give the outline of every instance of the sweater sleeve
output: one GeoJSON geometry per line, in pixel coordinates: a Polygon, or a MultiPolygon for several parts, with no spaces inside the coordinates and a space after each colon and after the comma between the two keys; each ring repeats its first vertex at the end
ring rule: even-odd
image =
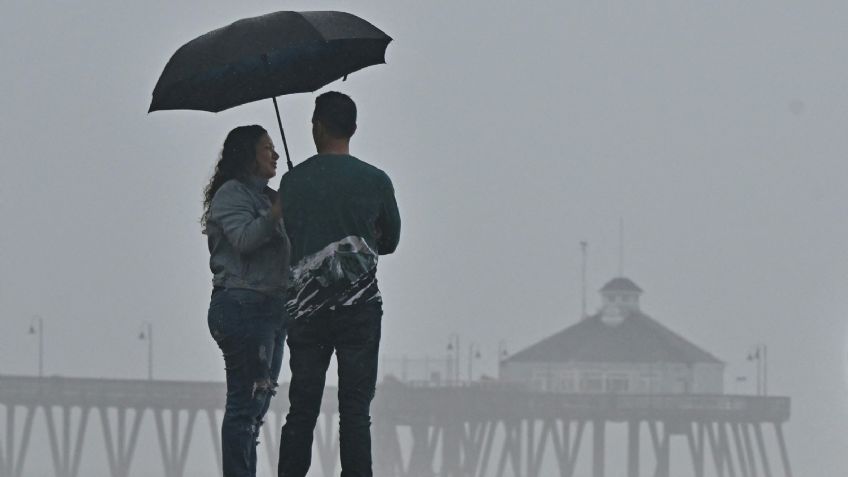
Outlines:
{"type": "Polygon", "coordinates": [[[249,254],[268,242],[272,237],[280,235],[278,228],[278,222],[268,215],[266,211],[257,217],[249,193],[241,188],[230,184],[224,184],[216,193],[210,205],[210,218],[220,225],[226,238],[240,254],[249,254]]]}
{"type": "Polygon", "coordinates": [[[401,222],[393,186],[388,176],[385,176],[385,185],[383,188],[383,194],[381,210],[376,223],[379,234],[377,241],[378,254],[383,255],[392,254],[396,249],[399,243],[401,222]]]}

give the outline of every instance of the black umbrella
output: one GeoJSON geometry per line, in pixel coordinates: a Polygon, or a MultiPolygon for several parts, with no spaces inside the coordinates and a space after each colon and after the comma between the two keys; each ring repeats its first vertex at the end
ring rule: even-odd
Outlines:
{"type": "Polygon", "coordinates": [[[276,98],[281,95],[314,91],[329,83],[370,65],[385,63],[385,50],[391,38],[370,23],[350,13],[331,11],[305,12],[282,11],[257,17],[242,19],[230,25],[207,33],[180,47],[168,62],[155,87],[149,111],[183,109],[217,112],[250,102],[269,98],[273,100],[287,158],[288,168],[292,168],[276,98]]]}

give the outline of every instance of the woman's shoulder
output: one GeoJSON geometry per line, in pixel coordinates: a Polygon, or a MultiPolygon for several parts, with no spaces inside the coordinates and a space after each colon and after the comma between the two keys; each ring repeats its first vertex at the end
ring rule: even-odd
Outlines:
{"type": "Polygon", "coordinates": [[[230,179],[222,184],[215,193],[212,199],[212,203],[230,202],[230,201],[242,199],[243,200],[250,197],[250,190],[243,182],[237,179],[230,179]]]}
{"type": "Polygon", "coordinates": [[[240,190],[244,190],[248,187],[240,179],[232,178],[223,183],[220,187],[218,191],[229,191],[237,189],[240,190]]]}
{"type": "Polygon", "coordinates": [[[248,194],[251,192],[250,188],[246,183],[239,179],[235,178],[228,180],[222,184],[217,193],[223,192],[225,194],[231,194],[235,193],[242,194],[248,194]]]}

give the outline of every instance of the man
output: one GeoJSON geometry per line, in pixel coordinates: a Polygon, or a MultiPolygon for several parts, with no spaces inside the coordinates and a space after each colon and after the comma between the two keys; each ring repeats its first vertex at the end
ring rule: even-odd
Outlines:
{"type": "Polygon", "coordinates": [[[343,477],[372,477],[370,425],[370,404],[375,392],[382,313],[382,302],[376,279],[377,256],[393,253],[399,241],[400,221],[391,181],[384,172],[350,155],[349,142],[356,129],[356,106],[349,96],[336,92],[329,92],[316,97],[312,133],[318,154],[301,163],[282,177],[280,191],[286,227],[291,243],[291,277],[287,307],[291,317],[288,342],[292,375],[289,394],[290,409],[282,430],[278,471],[279,477],[304,477],[309,469],[314,428],[319,413],[328,365],[335,350],[338,366],[341,465],[343,477]]]}

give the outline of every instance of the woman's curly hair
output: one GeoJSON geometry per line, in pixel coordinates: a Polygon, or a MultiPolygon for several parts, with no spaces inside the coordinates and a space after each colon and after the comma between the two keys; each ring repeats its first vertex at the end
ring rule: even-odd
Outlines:
{"type": "Polygon", "coordinates": [[[249,125],[234,128],[226,137],[214,174],[204,189],[204,211],[200,221],[205,233],[212,198],[219,188],[230,179],[243,179],[248,176],[256,158],[256,146],[263,135],[267,134],[266,130],[258,125],[249,125]]]}

